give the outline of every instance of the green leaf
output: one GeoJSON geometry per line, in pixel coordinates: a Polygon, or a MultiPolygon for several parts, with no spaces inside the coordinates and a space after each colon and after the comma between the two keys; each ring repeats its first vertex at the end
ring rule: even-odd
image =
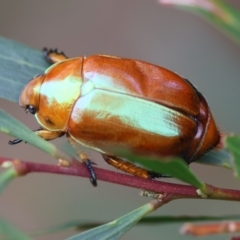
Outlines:
{"type": "Polygon", "coordinates": [[[240,43],[240,12],[237,8],[232,7],[224,1],[222,0],[211,0],[207,1],[172,1],[168,1],[168,4],[170,4],[182,9],[185,10],[192,12],[202,17],[209,22],[219,29],[229,37],[236,41],[236,42],[240,43]]]}
{"type": "Polygon", "coordinates": [[[4,236],[0,238],[2,239],[7,238],[5,239],[20,240],[28,240],[32,239],[30,238],[26,235],[14,227],[9,223],[1,218],[0,219],[0,231],[2,236],[4,236]]]}
{"type": "Polygon", "coordinates": [[[216,221],[235,220],[240,220],[240,216],[238,215],[228,215],[224,216],[158,216],[146,217],[140,220],[139,224],[151,224],[149,225],[158,224],[169,224],[189,222],[206,221],[216,221]]]}
{"type": "Polygon", "coordinates": [[[194,174],[183,161],[182,159],[178,158],[173,158],[175,159],[167,160],[163,160],[163,163],[161,160],[157,161],[149,159],[138,159],[137,162],[149,169],[151,169],[160,173],[163,172],[184,182],[188,183],[197,188],[202,189],[204,184],[199,180],[197,178],[194,174]]]}
{"type": "Polygon", "coordinates": [[[59,152],[55,146],[49,142],[48,142],[44,140],[38,136],[24,125],[8,114],[2,110],[0,108],[0,131],[13,136],[21,139],[38,148],[53,156],[57,158],[62,158],[62,156],[59,156],[59,152]]]}
{"type": "Polygon", "coordinates": [[[26,83],[30,80],[36,75],[44,72],[47,67],[49,67],[45,60],[41,51],[33,49],[27,46],[13,41],[2,37],[0,37],[0,97],[13,101],[17,102],[21,91],[26,83]]]}
{"type": "MultiPolygon", "coordinates": [[[[240,220],[240,216],[238,215],[215,216],[189,216],[185,215],[187,216],[157,216],[145,217],[141,219],[138,223],[139,224],[145,225],[162,224],[171,224],[188,222],[211,221],[233,220],[240,220]]],[[[99,226],[105,224],[105,222],[88,221],[78,220],[74,220],[72,221],[71,221],[59,224],[43,229],[36,231],[35,231],[29,235],[33,236],[33,237],[57,233],[61,231],[72,229],[76,229],[80,231],[98,227],[99,226]]]]}
{"type": "Polygon", "coordinates": [[[235,174],[239,179],[240,177],[240,137],[239,137],[235,135],[234,136],[230,136],[225,139],[225,143],[226,143],[227,150],[229,150],[232,155],[234,164],[235,166],[234,171],[235,169],[235,174]]]}
{"type": "Polygon", "coordinates": [[[18,174],[14,167],[11,167],[7,169],[0,174],[0,193],[2,192],[9,183],[12,180],[18,176],[18,174]]]}
{"type": "Polygon", "coordinates": [[[205,184],[199,180],[197,178],[194,174],[189,168],[186,164],[183,159],[179,158],[178,157],[169,159],[152,157],[139,156],[127,153],[118,152],[120,157],[123,154],[130,161],[134,163],[140,164],[145,168],[158,173],[165,174],[169,175],[178,179],[182,181],[190,184],[195,187],[200,189],[204,189],[205,184]]]}
{"type": "Polygon", "coordinates": [[[234,166],[230,152],[225,149],[220,149],[222,150],[213,150],[206,153],[200,158],[196,161],[198,163],[210,165],[216,166],[223,167],[230,169],[234,169],[234,166]]]}
{"type": "Polygon", "coordinates": [[[113,239],[111,240],[118,239],[129,230],[142,218],[148,213],[153,211],[154,210],[152,204],[148,203],[141,207],[117,219],[113,221],[103,225],[84,232],[74,236],[67,239],[70,240],[94,240],[94,239],[98,240],[113,239]]]}
{"type": "MultiPolygon", "coordinates": [[[[63,152],[72,157],[72,159],[80,160],[81,163],[81,159],[79,157],[78,152],[82,152],[86,153],[85,149],[83,150],[82,145],[79,144],[73,147],[69,142],[62,142],[64,143],[60,144],[60,148],[63,152]]],[[[88,149],[86,149],[86,150],[90,150],[88,149]]]]}

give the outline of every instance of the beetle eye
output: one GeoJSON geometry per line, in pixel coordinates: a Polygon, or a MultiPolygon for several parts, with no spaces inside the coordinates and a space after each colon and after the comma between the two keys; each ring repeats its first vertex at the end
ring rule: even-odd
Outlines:
{"type": "Polygon", "coordinates": [[[26,112],[28,112],[28,110],[31,114],[35,114],[36,112],[36,110],[34,106],[32,105],[30,105],[26,107],[26,112]]]}

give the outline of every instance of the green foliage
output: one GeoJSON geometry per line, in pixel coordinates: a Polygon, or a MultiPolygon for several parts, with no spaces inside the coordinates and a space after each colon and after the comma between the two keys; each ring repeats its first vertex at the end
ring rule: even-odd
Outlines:
{"type": "MultiPolygon", "coordinates": [[[[213,216],[172,216],[164,215],[166,216],[160,215],[162,216],[157,216],[145,217],[141,219],[138,223],[139,224],[148,225],[148,224],[152,226],[154,224],[158,225],[161,224],[173,224],[177,223],[194,222],[199,222],[199,221],[203,222],[207,221],[236,220],[240,220],[240,216],[239,215],[235,215],[213,216]]],[[[61,231],[69,229],[76,229],[81,231],[97,227],[106,223],[102,222],[99,222],[79,220],[74,220],[76,221],[65,222],[61,224],[54,225],[42,230],[33,232],[31,235],[34,236],[50,234],[61,231]]]]}
{"type": "Polygon", "coordinates": [[[0,97],[13,101],[17,102],[20,93],[26,83],[30,80],[36,75],[44,72],[47,67],[49,66],[44,59],[41,51],[33,49],[27,46],[5,38],[0,37],[0,97]]]}
{"type": "Polygon", "coordinates": [[[222,0],[211,0],[207,1],[199,1],[199,3],[189,1],[190,2],[181,1],[177,2],[175,1],[174,0],[172,4],[184,10],[192,12],[200,16],[204,19],[206,20],[221,31],[226,34],[226,36],[231,38],[238,43],[240,43],[240,11],[237,9],[229,5],[229,4],[222,0]]]}
{"type": "Polygon", "coordinates": [[[153,157],[145,157],[128,154],[123,155],[128,157],[126,158],[131,162],[140,164],[146,168],[155,172],[169,175],[198,188],[201,189],[204,187],[204,183],[203,183],[199,180],[197,178],[194,174],[189,168],[186,164],[182,158],[161,159],[153,157]]]}
{"type": "Polygon", "coordinates": [[[240,145],[240,138],[237,136],[229,136],[226,140],[226,144],[227,148],[231,153],[233,157],[233,161],[235,166],[234,171],[235,169],[235,174],[239,179],[240,177],[240,145]]]}
{"type": "Polygon", "coordinates": [[[142,218],[147,214],[152,211],[153,211],[153,206],[149,203],[115,220],[106,224],[100,226],[84,232],[75,236],[67,239],[70,240],[86,240],[95,239],[99,240],[110,239],[118,239],[127,231],[131,228],[142,218]]]}
{"type": "Polygon", "coordinates": [[[0,108],[0,131],[10,135],[21,139],[38,148],[53,156],[55,156],[56,148],[54,145],[49,142],[46,141],[39,137],[32,131],[24,125],[8,114],[2,110],[0,108]]]}
{"type": "Polygon", "coordinates": [[[197,163],[200,163],[215,166],[224,167],[232,170],[234,169],[234,165],[232,160],[232,156],[230,152],[226,149],[221,149],[215,150],[215,149],[206,153],[200,158],[197,161],[197,163]]]}
{"type": "Polygon", "coordinates": [[[0,193],[4,190],[10,181],[14,179],[18,175],[16,170],[13,168],[11,167],[9,168],[0,174],[0,193]]]}
{"type": "Polygon", "coordinates": [[[20,240],[31,240],[31,238],[30,238],[26,235],[14,227],[9,223],[5,220],[2,219],[4,218],[0,218],[0,229],[1,239],[5,239],[20,240]]]}

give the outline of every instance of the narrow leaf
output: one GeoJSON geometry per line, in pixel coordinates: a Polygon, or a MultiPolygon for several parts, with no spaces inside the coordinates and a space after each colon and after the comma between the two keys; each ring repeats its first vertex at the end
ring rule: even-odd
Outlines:
{"type": "Polygon", "coordinates": [[[150,225],[157,224],[165,224],[190,222],[205,221],[216,221],[235,220],[240,220],[240,216],[239,215],[235,215],[217,216],[203,216],[199,215],[201,216],[158,216],[146,217],[142,219],[139,223],[140,224],[152,224],[150,225]]]}
{"type": "Polygon", "coordinates": [[[152,211],[153,211],[153,206],[149,203],[113,221],[103,225],[84,232],[74,236],[67,239],[70,240],[95,240],[118,239],[129,230],[142,218],[147,214],[152,211]]]}
{"type": "Polygon", "coordinates": [[[26,83],[30,80],[36,75],[44,72],[49,65],[45,60],[41,51],[33,49],[27,46],[11,40],[1,37],[0,38],[0,97],[13,101],[17,102],[21,91],[26,83]]]}
{"type": "Polygon", "coordinates": [[[234,136],[230,136],[226,138],[225,142],[226,144],[227,150],[229,150],[232,155],[234,164],[235,166],[235,173],[236,177],[240,178],[240,137],[239,137],[235,135],[234,136]]]}
{"type": "Polygon", "coordinates": [[[9,223],[1,218],[0,219],[0,231],[2,236],[1,239],[5,239],[22,240],[29,240],[32,238],[30,238],[26,235],[14,227],[9,223]]]}
{"type": "MultiPolygon", "coordinates": [[[[162,159],[154,157],[146,157],[138,156],[126,153],[124,153],[124,155],[130,161],[134,163],[140,164],[144,167],[155,172],[163,174],[166,174],[176,178],[182,181],[190,184],[195,187],[200,189],[204,189],[205,184],[200,181],[189,168],[186,164],[183,159],[176,157],[177,158],[166,159],[162,159]]],[[[123,154],[119,152],[119,155],[123,154]]]]}
{"type": "Polygon", "coordinates": [[[232,7],[223,0],[213,0],[197,1],[175,0],[159,0],[160,3],[168,5],[172,5],[177,7],[194,13],[202,17],[209,22],[219,29],[229,37],[236,41],[236,42],[240,43],[240,12],[237,8],[232,7]]]}
{"type": "MultiPolygon", "coordinates": [[[[141,219],[138,223],[139,224],[145,225],[162,224],[171,224],[189,222],[209,221],[236,220],[240,220],[240,216],[238,215],[215,216],[186,216],[188,215],[182,216],[169,216],[165,215],[167,216],[157,216],[145,217],[141,219]]],[[[71,221],[51,226],[47,228],[32,232],[30,235],[33,237],[40,236],[57,233],[61,231],[67,230],[70,229],[76,229],[80,231],[98,227],[99,226],[105,224],[105,222],[88,221],[78,220],[73,220],[75,221],[71,221]]]]}
{"type": "Polygon", "coordinates": [[[206,153],[200,158],[197,161],[197,163],[205,164],[215,166],[224,167],[230,169],[234,169],[234,166],[230,152],[225,149],[220,149],[222,150],[213,150],[206,153]]]}
{"type": "Polygon", "coordinates": [[[55,157],[59,158],[58,156],[59,152],[58,152],[56,147],[52,144],[51,143],[44,140],[38,136],[24,125],[8,114],[2,110],[0,108],[0,131],[13,136],[19,138],[36,147],[55,157]]]}
{"type": "Polygon", "coordinates": [[[11,167],[7,169],[0,174],[0,193],[4,190],[11,180],[13,180],[16,176],[17,178],[18,174],[17,172],[13,167],[12,169],[11,167]]]}

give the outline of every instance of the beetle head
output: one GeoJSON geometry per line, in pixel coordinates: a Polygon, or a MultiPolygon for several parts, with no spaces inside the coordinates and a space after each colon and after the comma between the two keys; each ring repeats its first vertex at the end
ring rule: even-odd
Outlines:
{"type": "Polygon", "coordinates": [[[19,99],[19,103],[22,108],[26,108],[25,109],[27,113],[28,111],[33,114],[34,114],[37,112],[39,105],[39,94],[41,85],[44,79],[45,75],[38,75],[29,82],[22,91],[22,92],[19,99]]]}

